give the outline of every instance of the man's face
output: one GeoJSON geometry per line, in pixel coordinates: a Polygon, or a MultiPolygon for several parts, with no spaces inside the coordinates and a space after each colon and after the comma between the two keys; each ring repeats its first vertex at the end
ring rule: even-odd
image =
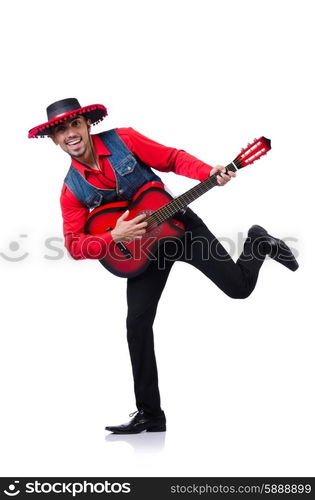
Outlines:
{"type": "Polygon", "coordinates": [[[72,157],[77,158],[84,156],[86,152],[88,152],[90,148],[89,130],[90,122],[86,120],[83,116],[77,116],[59,124],[54,127],[51,137],[55,144],[59,146],[72,157]]]}

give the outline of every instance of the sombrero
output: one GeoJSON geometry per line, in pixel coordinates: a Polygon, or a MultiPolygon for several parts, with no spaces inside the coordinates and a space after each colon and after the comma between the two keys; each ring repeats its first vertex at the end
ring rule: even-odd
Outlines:
{"type": "Polygon", "coordinates": [[[76,98],[69,98],[57,101],[47,107],[47,115],[48,121],[31,129],[28,134],[29,138],[50,136],[54,128],[53,127],[62,122],[78,115],[83,115],[88,119],[90,119],[92,124],[99,123],[107,114],[107,110],[102,104],[95,104],[82,107],[76,98]]]}

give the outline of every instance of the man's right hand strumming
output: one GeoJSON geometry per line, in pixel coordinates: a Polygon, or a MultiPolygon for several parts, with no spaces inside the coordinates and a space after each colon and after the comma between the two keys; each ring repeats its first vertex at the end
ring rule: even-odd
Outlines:
{"type": "Polygon", "coordinates": [[[147,215],[145,214],[141,214],[132,219],[127,221],[125,220],[129,214],[129,210],[126,210],[117,220],[115,228],[111,232],[112,238],[116,243],[124,241],[131,241],[135,239],[141,239],[143,235],[146,232],[145,227],[149,224],[143,221],[147,215]]]}

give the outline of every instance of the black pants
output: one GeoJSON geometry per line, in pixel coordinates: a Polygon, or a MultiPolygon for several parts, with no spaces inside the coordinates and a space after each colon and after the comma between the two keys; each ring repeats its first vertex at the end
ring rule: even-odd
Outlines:
{"type": "Polygon", "coordinates": [[[142,409],[146,412],[153,415],[159,415],[161,411],[157,369],[154,348],[153,325],[158,303],[165,285],[172,266],[176,260],[187,262],[201,271],[226,294],[233,298],[247,298],[255,287],[260,267],[265,259],[257,247],[249,238],[245,241],[243,251],[236,264],[223,247],[202,221],[189,207],[185,214],[177,217],[183,221],[185,226],[185,236],[177,242],[171,241],[166,242],[160,249],[156,261],[152,261],[146,270],[138,276],[127,280],[127,301],[128,305],[127,328],[127,336],[133,372],[136,403],[138,410],[142,409]]]}

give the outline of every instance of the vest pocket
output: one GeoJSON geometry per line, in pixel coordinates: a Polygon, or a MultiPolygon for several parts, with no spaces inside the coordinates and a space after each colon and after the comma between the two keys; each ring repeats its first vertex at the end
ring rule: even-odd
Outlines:
{"type": "Polygon", "coordinates": [[[103,200],[103,197],[101,193],[96,191],[94,191],[92,195],[86,200],[86,204],[91,208],[95,208],[102,204],[103,200]]]}
{"type": "Polygon", "coordinates": [[[128,155],[119,163],[115,166],[115,168],[120,175],[123,176],[133,172],[137,163],[137,162],[134,156],[130,155],[128,155]]]}

